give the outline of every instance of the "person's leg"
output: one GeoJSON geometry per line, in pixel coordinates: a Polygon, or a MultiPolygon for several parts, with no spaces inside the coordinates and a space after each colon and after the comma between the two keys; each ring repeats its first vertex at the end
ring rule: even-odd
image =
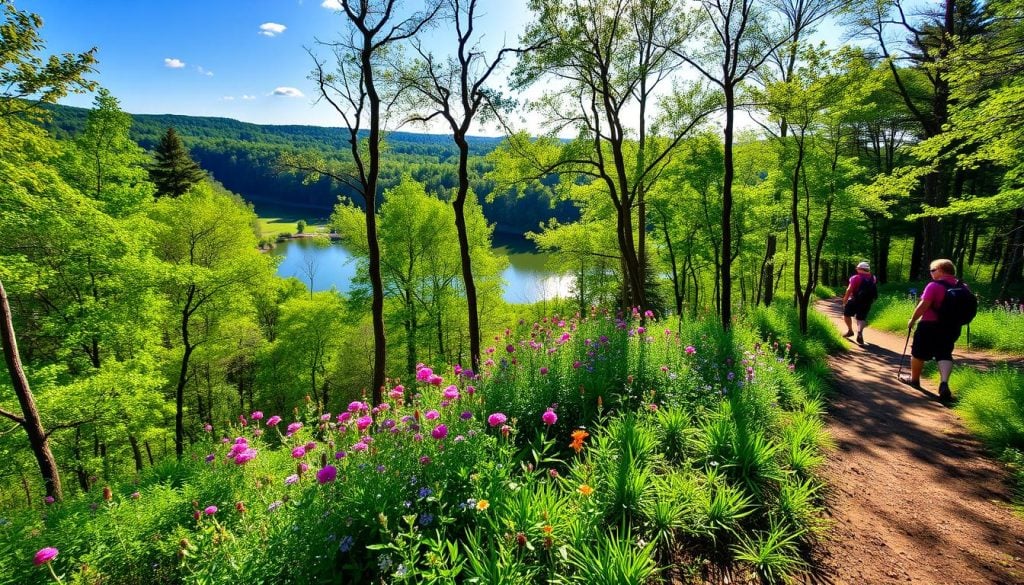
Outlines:
{"type": "Polygon", "coordinates": [[[844,321],[846,325],[847,329],[846,333],[843,334],[844,337],[851,337],[854,333],[852,327],[852,323],[851,316],[847,315],[844,315],[844,321]]]}
{"type": "Polygon", "coordinates": [[[937,362],[937,363],[940,374],[940,383],[948,383],[949,379],[953,366],[953,360],[941,360],[937,362]]]}
{"type": "Polygon", "coordinates": [[[858,333],[862,334],[866,326],[866,320],[860,319],[857,321],[858,329],[858,333]]]}
{"type": "Polygon", "coordinates": [[[924,364],[924,360],[912,357],[911,362],[911,382],[915,383],[919,383],[924,364]]]}

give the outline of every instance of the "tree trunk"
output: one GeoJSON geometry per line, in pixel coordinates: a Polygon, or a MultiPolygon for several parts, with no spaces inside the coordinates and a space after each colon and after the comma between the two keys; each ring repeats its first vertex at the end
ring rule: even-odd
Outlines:
{"type": "Polygon", "coordinates": [[[724,83],[726,121],[724,128],[724,168],[722,194],[722,241],[721,254],[722,258],[721,275],[721,295],[720,312],[723,328],[730,329],[732,320],[731,309],[731,287],[732,281],[731,268],[732,250],[731,227],[731,218],[733,202],[732,190],[734,175],[733,146],[733,132],[735,112],[735,88],[731,82],[724,83]]]}
{"type": "Polygon", "coordinates": [[[477,304],[477,293],[472,270],[467,228],[464,209],[469,190],[469,174],[468,169],[469,147],[464,135],[456,134],[455,140],[459,150],[458,177],[459,182],[456,196],[453,204],[455,215],[455,221],[458,234],[462,273],[467,301],[468,322],[470,342],[470,358],[472,371],[478,373],[481,353],[480,344],[479,314],[477,304]]]}
{"type": "Polygon", "coordinates": [[[189,360],[194,348],[190,343],[189,332],[190,319],[193,309],[191,305],[195,295],[196,289],[195,285],[190,285],[188,291],[185,305],[182,312],[181,321],[181,329],[182,341],[184,350],[175,393],[175,404],[176,408],[175,421],[175,451],[177,460],[181,460],[184,448],[184,426],[183,421],[184,399],[184,391],[188,378],[189,360]]]}
{"type": "Polygon", "coordinates": [[[38,464],[47,495],[59,501],[63,498],[63,493],[57,465],[49,446],[48,438],[43,426],[26,376],[24,372],[18,350],[16,337],[13,325],[13,318],[6,292],[0,280],[0,311],[2,311],[3,322],[0,327],[0,340],[11,381],[22,411],[21,416],[3,412],[4,416],[20,424],[28,436],[30,447],[38,464]]]}
{"type": "MultiPolygon", "coordinates": [[[[382,400],[386,369],[386,339],[383,315],[384,305],[384,298],[380,247],[377,235],[376,216],[376,199],[380,167],[381,117],[381,99],[375,86],[373,59],[375,48],[372,31],[363,31],[364,42],[361,54],[362,73],[369,107],[369,125],[367,141],[369,161],[363,195],[366,206],[365,221],[368,241],[369,273],[372,291],[371,309],[374,337],[374,359],[371,386],[373,404],[380,404],[382,400]]],[[[356,136],[353,136],[352,149],[357,152],[360,148],[356,136]]]]}

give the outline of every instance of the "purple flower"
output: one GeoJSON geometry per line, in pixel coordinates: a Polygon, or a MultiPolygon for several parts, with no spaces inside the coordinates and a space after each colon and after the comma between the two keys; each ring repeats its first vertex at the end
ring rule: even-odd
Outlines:
{"type": "Polygon", "coordinates": [[[314,450],[315,449],[317,445],[315,442],[311,441],[307,442],[305,446],[305,450],[307,453],[314,450]]]}
{"type": "Polygon", "coordinates": [[[218,509],[215,505],[211,505],[209,506],[208,506],[204,509],[204,513],[209,516],[211,516],[217,513],[218,509]]]}
{"type": "Polygon", "coordinates": [[[515,352],[515,346],[512,344],[508,344],[506,347],[506,349],[507,353],[511,353],[510,354],[515,352]]]}
{"type": "Polygon", "coordinates": [[[254,420],[260,420],[264,418],[264,413],[261,411],[255,411],[251,413],[250,418],[254,420]]]}
{"type": "Polygon", "coordinates": [[[433,374],[432,368],[423,367],[418,369],[416,373],[416,377],[417,381],[424,382],[428,381],[433,374]]]}
{"type": "Polygon", "coordinates": [[[424,417],[428,420],[435,420],[439,418],[439,414],[437,410],[429,410],[424,413],[424,417]]]}
{"type": "Polygon", "coordinates": [[[55,498],[52,496],[48,495],[44,497],[44,502],[48,505],[52,504],[55,502],[55,498]]]}
{"type": "Polygon", "coordinates": [[[696,353],[696,349],[695,347],[691,345],[687,345],[684,350],[686,354],[691,355],[695,354],[696,353]]]}
{"type": "Polygon", "coordinates": [[[356,421],[357,428],[359,431],[363,431],[372,424],[373,420],[371,416],[367,415],[359,418],[356,421]]]}
{"type": "Polygon", "coordinates": [[[256,449],[248,448],[243,451],[239,453],[235,456],[234,460],[237,465],[242,465],[254,459],[258,452],[256,449]]]}
{"type": "MultiPolygon", "coordinates": [[[[205,461],[208,463],[213,461],[216,457],[216,455],[212,453],[210,454],[209,454],[205,457],[205,461]]],[[[228,457],[231,457],[230,453],[228,457]]]]}
{"type": "Polygon", "coordinates": [[[347,408],[348,412],[352,413],[357,412],[365,408],[364,407],[363,403],[358,401],[354,401],[349,404],[347,408]]]}
{"type": "Polygon", "coordinates": [[[540,375],[547,375],[549,371],[550,370],[546,367],[543,366],[539,368],[539,371],[540,375]]]}
{"type": "Polygon", "coordinates": [[[495,412],[488,416],[488,424],[492,427],[497,427],[504,424],[508,420],[505,414],[499,412],[495,412]]]}
{"type": "Polygon", "coordinates": [[[352,450],[358,452],[366,451],[368,447],[369,446],[365,443],[361,442],[357,442],[352,446],[352,450]]]}
{"type": "Polygon", "coordinates": [[[337,421],[340,423],[344,423],[351,419],[352,414],[348,412],[344,412],[337,415],[337,421]]]}
{"type": "Polygon", "coordinates": [[[302,428],[302,422],[293,422],[288,425],[286,432],[286,436],[290,436],[302,428]]]}
{"type": "Polygon", "coordinates": [[[464,420],[469,420],[473,418],[473,413],[470,411],[464,411],[460,414],[460,418],[464,420]]]}
{"type": "Polygon", "coordinates": [[[453,400],[459,398],[459,393],[458,388],[454,385],[448,385],[443,392],[443,397],[448,400],[453,400]]]}
{"type": "Polygon", "coordinates": [[[283,482],[287,485],[291,485],[299,481],[299,477],[296,473],[291,475],[287,476],[283,482]]]}
{"type": "Polygon", "coordinates": [[[305,473],[309,468],[309,464],[308,464],[304,462],[300,462],[298,466],[300,473],[305,473]]]}
{"type": "Polygon", "coordinates": [[[558,419],[557,415],[552,408],[548,408],[542,415],[542,420],[546,425],[550,426],[556,423],[558,419]]]}
{"type": "Polygon", "coordinates": [[[267,427],[268,426],[275,426],[280,423],[282,419],[281,418],[280,416],[274,415],[269,418],[266,422],[267,427]]]}
{"type": "Polygon", "coordinates": [[[59,551],[57,548],[51,547],[47,547],[42,549],[41,549],[34,555],[33,560],[34,565],[40,566],[53,560],[58,555],[59,551]]]}
{"type": "Polygon", "coordinates": [[[304,446],[298,446],[292,450],[291,454],[293,458],[302,458],[306,453],[304,446]]]}
{"type": "Polygon", "coordinates": [[[342,459],[348,455],[345,451],[338,451],[340,452],[336,452],[334,456],[336,460],[338,460],[342,459]]]}
{"type": "Polygon", "coordinates": [[[316,475],[317,481],[321,484],[323,484],[335,481],[337,474],[337,469],[331,465],[327,465],[318,471],[316,475]]]}
{"type": "Polygon", "coordinates": [[[431,460],[428,456],[424,455],[419,458],[419,462],[420,464],[425,466],[430,464],[431,460]]]}
{"type": "Polygon", "coordinates": [[[268,507],[268,512],[272,512],[279,508],[283,503],[282,502],[278,500],[271,503],[268,507]]]}
{"type": "Polygon", "coordinates": [[[443,424],[440,424],[433,429],[431,433],[432,437],[439,440],[443,439],[447,436],[448,432],[447,426],[443,424]]]}

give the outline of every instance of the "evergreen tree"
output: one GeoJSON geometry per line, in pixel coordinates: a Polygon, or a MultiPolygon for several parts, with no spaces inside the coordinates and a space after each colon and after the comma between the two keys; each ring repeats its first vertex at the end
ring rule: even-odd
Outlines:
{"type": "Polygon", "coordinates": [[[156,184],[158,196],[167,195],[174,197],[181,196],[205,177],[205,173],[192,159],[189,153],[177,135],[173,127],[170,127],[161,139],[155,150],[155,164],[150,170],[152,181],[156,184]]]}

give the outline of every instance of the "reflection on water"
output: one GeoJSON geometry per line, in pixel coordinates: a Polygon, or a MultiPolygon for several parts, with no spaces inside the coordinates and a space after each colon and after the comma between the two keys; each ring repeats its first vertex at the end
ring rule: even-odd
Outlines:
{"type": "MultiPolygon", "coordinates": [[[[357,263],[350,252],[338,242],[326,246],[318,245],[308,238],[281,242],[271,253],[283,257],[277,269],[278,276],[299,278],[309,287],[312,274],[312,289],[317,290],[329,290],[332,286],[341,291],[348,291],[350,283],[355,276],[357,263]]],[[[502,276],[506,282],[503,297],[509,303],[529,303],[547,299],[564,298],[571,296],[574,279],[571,275],[559,274],[547,268],[548,254],[526,251],[530,248],[520,242],[503,241],[494,251],[509,258],[509,264],[502,276]]]]}

